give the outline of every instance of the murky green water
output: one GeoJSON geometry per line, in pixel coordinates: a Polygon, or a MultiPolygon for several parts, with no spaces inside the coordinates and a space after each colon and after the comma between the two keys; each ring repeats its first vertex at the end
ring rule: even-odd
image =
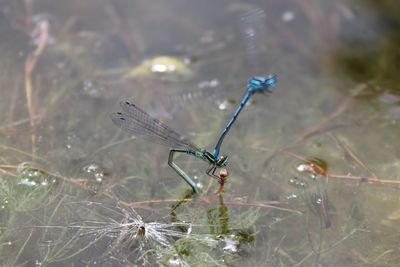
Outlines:
{"type": "MultiPolygon", "coordinates": [[[[0,1],[0,91],[0,266],[399,266],[398,248],[400,212],[399,169],[397,139],[400,102],[397,69],[399,59],[398,4],[394,1],[292,1],[244,2],[226,1],[101,1],[26,1],[0,1]],[[241,114],[222,146],[222,153],[229,155],[229,176],[222,194],[214,195],[219,184],[214,180],[208,193],[193,195],[187,185],[167,164],[169,149],[153,141],[121,132],[111,121],[110,114],[119,110],[118,101],[130,100],[200,146],[211,150],[239,100],[249,76],[277,73],[279,81],[272,94],[254,96],[241,114]],[[244,14],[256,10],[265,12],[260,20],[243,22],[244,14]],[[244,34],[249,25],[256,35],[244,34]]],[[[205,172],[207,166],[193,158],[181,156],[176,160],[205,190],[210,181],[205,172]]]]}

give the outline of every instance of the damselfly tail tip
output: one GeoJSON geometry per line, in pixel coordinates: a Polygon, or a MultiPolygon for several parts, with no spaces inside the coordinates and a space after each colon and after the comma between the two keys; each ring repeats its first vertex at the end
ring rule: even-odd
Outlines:
{"type": "Polygon", "coordinates": [[[273,87],[277,82],[277,76],[273,74],[272,75],[264,76],[256,76],[249,79],[247,85],[247,89],[252,93],[257,93],[255,92],[263,93],[267,91],[267,92],[271,92],[273,87]]]}
{"type": "Polygon", "coordinates": [[[121,101],[120,104],[121,107],[129,106],[127,107],[131,106],[135,107],[136,106],[132,103],[128,101],[121,101]]]}
{"type": "Polygon", "coordinates": [[[113,123],[118,126],[120,127],[122,123],[126,120],[124,114],[120,112],[118,112],[111,114],[110,117],[113,123]]]}

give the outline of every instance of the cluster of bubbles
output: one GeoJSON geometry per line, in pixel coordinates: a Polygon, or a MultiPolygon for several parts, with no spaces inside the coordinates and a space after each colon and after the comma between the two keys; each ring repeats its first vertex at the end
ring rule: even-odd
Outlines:
{"type": "Polygon", "coordinates": [[[105,173],[103,169],[99,164],[95,163],[89,163],[82,168],[83,173],[85,174],[87,179],[88,179],[86,183],[90,190],[91,190],[95,193],[97,193],[101,186],[105,177],[105,173]]]}

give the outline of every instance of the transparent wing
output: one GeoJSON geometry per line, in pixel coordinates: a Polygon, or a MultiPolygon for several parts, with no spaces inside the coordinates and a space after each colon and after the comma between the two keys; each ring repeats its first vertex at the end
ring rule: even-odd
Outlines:
{"type": "Polygon", "coordinates": [[[196,151],[201,149],[182,136],[174,131],[157,119],[151,116],[144,111],[139,108],[134,104],[126,101],[120,103],[123,112],[118,112],[111,115],[111,118],[114,123],[122,129],[134,134],[138,135],[142,135],[146,136],[156,142],[171,147],[181,148],[185,148],[196,151]]]}
{"type": "Polygon", "coordinates": [[[263,10],[259,8],[255,8],[242,14],[240,18],[240,30],[245,48],[247,56],[248,65],[251,71],[250,75],[253,76],[260,75],[264,75],[265,69],[268,65],[266,61],[267,61],[267,41],[268,35],[266,14],[263,10]]]}

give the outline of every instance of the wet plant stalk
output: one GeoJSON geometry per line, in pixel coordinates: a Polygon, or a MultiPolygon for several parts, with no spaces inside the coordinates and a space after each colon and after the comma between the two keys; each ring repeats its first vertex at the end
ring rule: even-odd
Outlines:
{"type": "Polygon", "coordinates": [[[38,25],[36,30],[39,32],[39,36],[38,43],[36,50],[27,57],[25,64],[25,87],[27,106],[29,116],[31,131],[31,135],[32,155],[34,159],[36,156],[36,135],[35,131],[36,125],[35,116],[36,118],[36,113],[33,102],[33,97],[32,74],[36,66],[38,60],[40,56],[43,52],[49,37],[49,25],[48,21],[44,20],[38,23],[38,25]]]}

